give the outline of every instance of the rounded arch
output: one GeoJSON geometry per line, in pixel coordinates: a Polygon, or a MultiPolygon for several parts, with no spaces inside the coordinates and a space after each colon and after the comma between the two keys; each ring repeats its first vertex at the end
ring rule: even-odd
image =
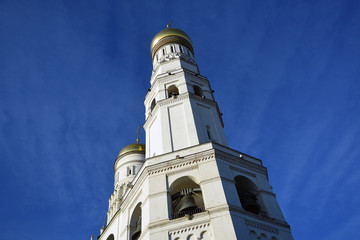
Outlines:
{"type": "Polygon", "coordinates": [[[189,184],[189,185],[194,184],[199,185],[199,180],[195,177],[190,175],[186,175],[178,178],[172,182],[170,182],[170,192],[175,189],[178,188],[178,185],[189,184]]]}
{"type": "Polygon", "coordinates": [[[195,95],[200,96],[201,98],[202,94],[202,90],[201,87],[200,87],[196,85],[194,85],[193,88],[195,95]]]}
{"type": "Polygon", "coordinates": [[[209,234],[208,231],[202,231],[200,235],[200,239],[203,240],[210,240],[211,239],[209,234]]]}
{"type": "Polygon", "coordinates": [[[268,238],[263,232],[260,236],[260,240],[268,240],[268,238]]]}
{"type": "Polygon", "coordinates": [[[114,240],[114,235],[112,234],[110,234],[107,238],[106,240],[114,240]]]}
{"type": "Polygon", "coordinates": [[[256,232],[252,230],[249,232],[249,239],[252,240],[257,240],[258,239],[257,236],[256,232]]]}
{"type": "Polygon", "coordinates": [[[131,216],[129,225],[130,229],[130,239],[132,240],[136,240],[140,237],[142,229],[142,219],[141,214],[142,216],[141,209],[141,202],[139,202],[134,209],[131,216]]]}
{"type": "Polygon", "coordinates": [[[197,237],[193,234],[189,234],[191,235],[188,235],[186,239],[189,240],[197,240],[197,237]]]}
{"type": "Polygon", "coordinates": [[[204,205],[202,192],[199,184],[195,182],[193,177],[189,176],[184,176],[175,180],[170,186],[169,191],[171,199],[171,206],[172,218],[178,218],[186,215],[187,214],[191,215],[205,210],[204,205]]]}
{"type": "Polygon", "coordinates": [[[179,95],[179,91],[177,87],[174,85],[172,85],[168,87],[168,92],[167,90],[168,94],[168,98],[170,98],[174,96],[174,97],[178,95],[179,95]]]}
{"type": "Polygon", "coordinates": [[[237,191],[241,204],[244,210],[251,212],[255,214],[259,214],[260,212],[260,206],[257,202],[257,197],[258,189],[256,185],[250,180],[243,176],[239,175],[234,178],[237,191]]]}

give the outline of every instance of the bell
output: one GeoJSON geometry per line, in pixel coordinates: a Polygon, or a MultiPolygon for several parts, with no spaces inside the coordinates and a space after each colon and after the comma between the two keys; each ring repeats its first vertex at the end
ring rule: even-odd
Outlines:
{"type": "Polygon", "coordinates": [[[192,195],[187,195],[183,196],[179,203],[180,205],[179,212],[183,212],[194,208],[197,208],[197,206],[195,202],[195,200],[192,195]]]}
{"type": "Polygon", "coordinates": [[[134,240],[138,239],[139,235],[140,237],[141,231],[141,219],[140,217],[136,224],[136,228],[133,234],[132,235],[131,239],[134,240]]]}
{"type": "Polygon", "coordinates": [[[256,197],[255,195],[248,192],[242,192],[241,195],[241,203],[244,210],[257,214],[259,214],[259,210],[260,210],[259,206],[256,201],[256,197]]]}

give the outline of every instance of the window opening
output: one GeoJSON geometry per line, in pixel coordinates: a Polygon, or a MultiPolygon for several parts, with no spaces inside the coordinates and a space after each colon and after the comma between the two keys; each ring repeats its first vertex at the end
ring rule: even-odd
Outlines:
{"type": "Polygon", "coordinates": [[[131,240],[136,240],[140,238],[142,227],[141,207],[141,203],[138,203],[133,212],[130,221],[130,232],[131,240]]]}
{"type": "Polygon", "coordinates": [[[212,140],[211,129],[209,125],[207,125],[206,128],[207,133],[209,141],[210,140],[212,140]]]}
{"type": "Polygon", "coordinates": [[[151,104],[151,108],[150,106],[151,110],[152,112],[156,104],[156,100],[154,98],[151,104]]]}
{"type": "Polygon", "coordinates": [[[106,240],[114,240],[114,235],[112,233],[111,236],[110,234],[106,240]]]}
{"type": "Polygon", "coordinates": [[[171,51],[173,54],[174,50],[174,47],[172,46],[170,46],[171,51]]]}
{"type": "Polygon", "coordinates": [[[193,87],[195,95],[200,96],[201,98],[202,94],[202,90],[199,86],[195,85],[193,87]]]}
{"type": "Polygon", "coordinates": [[[183,47],[181,45],[180,47],[180,52],[183,53],[184,53],[183,47]]]}
{"type": "Polygon", "coordinates": [[[178,179],[175,182],[171,184],[170,189],[172,213],[172,219],[178,218],[182,217],[186,215],[191,215],[205,211],[202,193],[200,186],[190,179],[191,178],[186,176],[178,179]]]}
{"type": "Polygon", "coordinates": [[[162,49],[163,55],[165,55],[165,48],[162,49]]]}
{"type": "Polygon", "coordinates": [[[179,96],[179,91],[177,87],[174,85],[172,85],[168,87],[168,98],[170,98],[174,96],[175,98],[178,94],[179,96]]]}
{"type": "Polygon", "coordinates": [[[261,211],[260,206],[257,202],[257,196],[258,190],[255,184],[248,179],[248,178],[241,176],[236,176],[234,180],[235,180],[235,184],[241,204],[243,209],[249,212],[259,215],[261,211]]]}

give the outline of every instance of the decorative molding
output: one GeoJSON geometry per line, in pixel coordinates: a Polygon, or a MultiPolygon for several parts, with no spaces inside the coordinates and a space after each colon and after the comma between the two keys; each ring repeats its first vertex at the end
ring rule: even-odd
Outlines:
{"type": "Polygon", "coordinates": [[[239,158],[241,157],[236,157],[230,154],[223,152],[219,150],[216,150],[215,155],[217,159],[220,159],[228,162],[242,167],[252,171],[255,172],[259,173],[266,176],[267,178],[267,171],[265,167],[261,166],[246,160],[239,158]]]}
{"type": "Polygon", "coordinates": [[[158,102],[159,105],[162,106],[168,105],[173,103],[181,101],[189,98],[189,94],[188,93],[185,93],[165,99],[158,102]]]}
{"type": "Polygon", "coordinates": [[[192,231],[200,229],[205,229],[209,227],[210,226],[210,222],[206,222],[208,223],[204,223],[193,226],[183,228],[171,231],[170,233],[169,231],[169,235],[172,236],[176,237],[177,235],[192,231]]]}
{"type": "MultiPolygon", "coordinates": [[[[151,175],[159,173],[167,172],[171,171],[172,172],[174,171],[179,172],[179,171],[181,167],[181,171],[196,168],[196,165],[193,165],[204,161],[210,160],[215,158],[215,157],[214,153],[206,154],[206,156],[195,156],[195,158],[186,158],[180,159],[182,161],[178,163],[170,166],[168,161],[166,166],[162,166],[154,169],[149,169],[149,175],[151,175]]],[[[179,160],[179,159],[172,159],[175,160],[179,160]]]]}
{"type": "Polygon", "coordinates": [[[260,223],[248,220],[245,220],[246,225],[248,225],[250,227],[259,229],[263,231],[265,231],[279,235],[279,229],[277,229],[268,225],[267,225],[260,223]]]}

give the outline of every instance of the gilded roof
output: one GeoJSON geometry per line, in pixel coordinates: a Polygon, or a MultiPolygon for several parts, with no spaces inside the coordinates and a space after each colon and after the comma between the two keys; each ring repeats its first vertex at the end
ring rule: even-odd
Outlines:
{"type": "Polygon", "coordinates": [[[145,155],[145,144],[137,143],[133,143],[135,144],[130,144],[123,148],[120,152],[118,156],[119,157],[125,155],[126,153],[135,152],[144,153],[145,155]]]}
{"type": "MultiPolygon", "coordinates": [[[[161,42],[162,39],[173,37],[175,37],[185,40],[186,45],[189,45],[189,47],[192,51],[193,49],[193,47],[192,42],[189,36],[183,31],[179,29],[175,28],[165,28],[155,35],[151,43],[151,47],[150,49],[153,56],[153,51],[157,44],[161,42]]],[[[174,38],[174,42],[176,41],[175,38],[174,38]]]]}

